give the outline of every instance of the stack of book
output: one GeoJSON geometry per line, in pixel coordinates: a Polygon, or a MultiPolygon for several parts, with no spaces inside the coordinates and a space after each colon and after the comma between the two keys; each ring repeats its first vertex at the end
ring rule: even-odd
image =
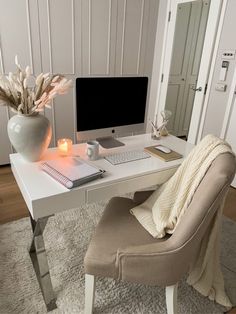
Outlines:
{"type": "Polygon", "coordinates": [[[102,176],[105,171],[98,168],[92,165],[77,157],[63,157],[53,160],[49,160],[42,163],[40,167],[44,171],[56,180],[62,184],[69,189],[80,185],[98,178],[102,176]]]}

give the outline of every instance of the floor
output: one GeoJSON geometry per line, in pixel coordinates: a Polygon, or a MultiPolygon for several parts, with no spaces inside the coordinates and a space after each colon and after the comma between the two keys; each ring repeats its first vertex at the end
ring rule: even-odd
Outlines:
{"type": "MultiPolygon", "coordinates": [[[[28,211],[26,205],[17,185],[10,168],[10,166],[0,166],[0,224],[1,224],[22,218],[28,216],[28,211]]],[[[226,201],[224,209],[224,214],[228,217],[235,221],[236,221],[236,189],[230,188],[226,201]]],[[[236,307],[227,313],[230,314],[236,314],[236,307]]]]}

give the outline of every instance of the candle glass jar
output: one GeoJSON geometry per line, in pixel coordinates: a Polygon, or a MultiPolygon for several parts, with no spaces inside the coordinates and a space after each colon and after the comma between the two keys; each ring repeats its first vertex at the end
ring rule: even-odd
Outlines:
{"type": "Polygon", "coordinates": [[[70,139],[64,138],[57,140],[57,146],[59,154],[59,155],[63,156],[67,156],[71,154],[72,152],[72,140],[70,139]]]}

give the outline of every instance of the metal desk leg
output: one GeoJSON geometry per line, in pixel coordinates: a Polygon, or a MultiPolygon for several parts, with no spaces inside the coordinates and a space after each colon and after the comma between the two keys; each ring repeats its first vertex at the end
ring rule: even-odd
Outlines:
{"type": "Polygon", "coordinates": [[[53,289],[51,281],[46,253],[45,248],[43,236],[43,232],[47,223],[49,217],[41,218],[36,221],[34,221],[31,216],[31,224],[33,232],[33,237],[29,252],[35,272],[41,289],[46,306],[48,312],[58,307],[56,305],[56,300],[53,289]]]}

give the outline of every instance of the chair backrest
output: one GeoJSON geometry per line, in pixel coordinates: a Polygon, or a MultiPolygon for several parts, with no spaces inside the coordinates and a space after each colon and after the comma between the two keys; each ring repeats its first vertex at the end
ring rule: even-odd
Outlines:
{"type": "Polygon", "coordinates": [[[194,260],[197,257],[201,243],[201,241],[211,226],[214,217],[218,209],[220,208],[235,174],[236,168],[236,163],[235,158],[232,154],[226,153],[217,157],[212,164],[205,175],[194,194],[193,198],[190,204],[178,225],[174,233],[168,241],[172,242],[173,247],[181,248],[179,252],[180,261],[183,261],[181,268],[179,269],[180,273],[180,277],[187,271],[190,265],[194,260]]]}

